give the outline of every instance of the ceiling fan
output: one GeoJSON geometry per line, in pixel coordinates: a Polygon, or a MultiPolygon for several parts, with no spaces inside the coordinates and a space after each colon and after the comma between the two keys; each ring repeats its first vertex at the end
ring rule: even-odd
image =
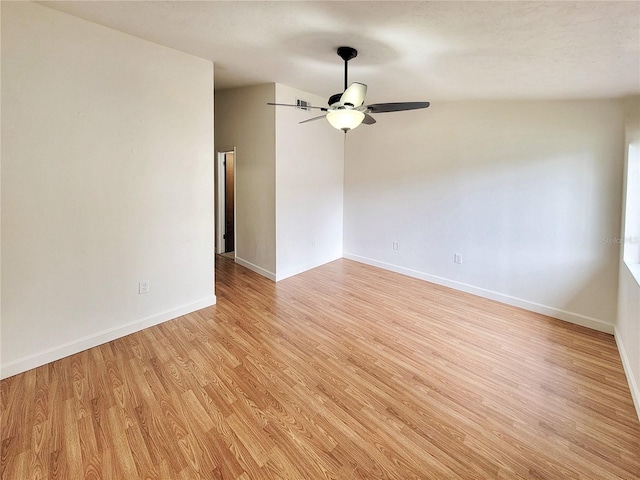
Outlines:
{"type": "MultiPolygon", "coordinates": [[[[385,113],[426,108],[431,104],[427,102],[401,102],[364,105],[364,101],[367,89],[366,84],[355,82],[348,86],[348,62],[357,56],[357,50],[351,47],[343,46],[337,49],[337,53],[344,61],[344,91],[331,96],[328,101],[329,107],[306,106],[306,108],[318,109],[327,113],[299,122],[304,123],[326,118],[332,126],[345,132],[358,126],[362,123],[369,125],[377,122],[370,114],[385,113]]],[[[295,107],[299,109],[298,105],[267,102],[269,105],[295,107]]]]}

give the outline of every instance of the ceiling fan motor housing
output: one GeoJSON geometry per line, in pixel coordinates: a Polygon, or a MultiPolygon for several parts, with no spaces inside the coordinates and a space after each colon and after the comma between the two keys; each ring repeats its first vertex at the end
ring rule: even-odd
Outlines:
{"type": "Polygon", "coordinates": [[[329,98],[328,103],[329,106],[333,106],[335,104],[340,104],[340,99],[342,95],[342,93],[338,93],[333,95],[329,98]]]}

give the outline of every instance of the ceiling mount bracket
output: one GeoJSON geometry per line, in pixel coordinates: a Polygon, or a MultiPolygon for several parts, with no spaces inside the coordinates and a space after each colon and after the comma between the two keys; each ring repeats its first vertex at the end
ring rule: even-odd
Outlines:
{"type": "Polygon", "coordinates": [[[342,46],[337,48],[337,54],[346,62],[356,57],[358,53],[357,50],[351,47],[346,46],[342,46]]]}

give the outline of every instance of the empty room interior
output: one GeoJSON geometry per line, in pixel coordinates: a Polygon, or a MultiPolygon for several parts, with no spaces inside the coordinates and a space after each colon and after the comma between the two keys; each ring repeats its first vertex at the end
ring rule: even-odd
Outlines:
{"type": "Polygon", "coordinates": [[[0,478],[5,479],[313,479],[640,479],[640,2],[212,1],[1,1],[0,478]]]}

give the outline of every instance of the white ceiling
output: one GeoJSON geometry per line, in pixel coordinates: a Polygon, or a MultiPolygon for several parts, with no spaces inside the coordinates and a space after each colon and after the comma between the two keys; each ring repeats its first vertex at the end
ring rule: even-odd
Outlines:
{"type": "Polygon", "coordinates": [[[571,98],[616,97],[640,92],[640,2],[571,2],[565,1],[543,2],[421,2],[335,1],[255,2],[185,1],[169,2],[147,1],[55,1],[42,4],[139,37],[215,61],[215,85],[216,89],[269,82],[275,82],[327,97],[343,90],[343,62],[335,53],[337,46],[346,45],[357,48],[360,55],[349,63],[349,80],[368,84],[367,102],[515,98],[571,98]]]}

